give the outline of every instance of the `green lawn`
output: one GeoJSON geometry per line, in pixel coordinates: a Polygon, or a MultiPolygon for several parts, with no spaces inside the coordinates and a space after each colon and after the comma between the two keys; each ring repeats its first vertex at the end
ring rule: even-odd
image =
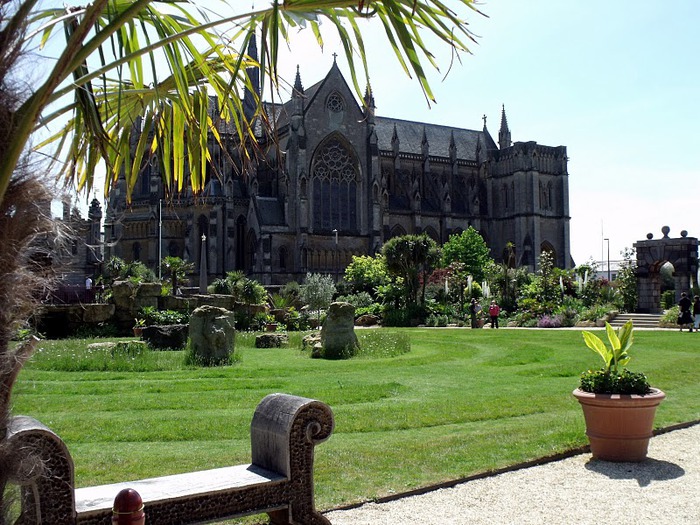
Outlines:
{"type": "MultiPolygon", "coordinates": [[[[582,414],[571,394],[583,369],[598,366],[598,357],[585,347],[579,330],[483,330],[420,329],[382,330],[388,342],[401,333],[410,335],[411,351],[401,355],[340,361],[313,360],[299,349],[253,349],[252,337],[239,334],[237,344],[238,361],[233,366],[208,369],[189,369],[179,364],[182,352],[158,352],[149,371],[86,371],[64,372],[46,370],[49,357],[83,348],[89,341],[53,341],[42,343],[42,351],[24,369],[14,391],[14,413],[31,415],[53,429],[66,441],[76,466],[77,486],[85,486],[249,462],[249,426],[255,406],[267,393],[284,392],[318,399],[330,404],[335,414],[337,428],[329,440],[316,449],[316,500],[318,508],[325,509],[446,481],[571,449],[586,444],[582,414]]],[[[657,428],[700,419],[700,335],[674,331],[636,331],[630,369],[647,373],[653,386],[663,389],[668,396],[657,412],[657,428]]]]}

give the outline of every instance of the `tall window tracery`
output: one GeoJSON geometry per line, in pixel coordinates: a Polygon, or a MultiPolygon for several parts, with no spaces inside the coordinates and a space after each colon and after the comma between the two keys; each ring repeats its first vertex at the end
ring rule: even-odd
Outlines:
{"type": "Polygon", "coordinates": [[[313,212],[313,221],[314,229],[327,231],[335,229],[347,232],[357,231],[357,212],[358,172],[356,155],[337,137],[332,137],[323,144],[315,155],[312,170],[313,212]]]}

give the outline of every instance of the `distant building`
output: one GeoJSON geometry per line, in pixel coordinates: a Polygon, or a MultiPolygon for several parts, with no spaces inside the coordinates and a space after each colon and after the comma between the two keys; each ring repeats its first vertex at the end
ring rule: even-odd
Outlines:
{"type": "MultiPolygon", "coordinates": [[[[511,134],[503,108],[497,144],[484,123],[481,131],[376,116],[374,94],[366,93],[362,104],[358,103],[335,62],[323,80],[305,89],[298,71],[290,100],[281,105],[267,105],[267,113],[273,118],[279,142],[268,144],[267,155],[242,178],[228,158],[237,158],[233,143],[228,156],[210,139],[211,156],[223,181],[210,174],[206,194],[197,200],[186,196],[158,210],[164,195],[158,163],[146,163],[136,187],[131,208],[124,206],[125,184],[123,178],[111,194],[105,222],[105,244],[114,245],[109,254],[157,267],[159,256],[179,256],[196,263],[198,272],[203,235],[209,280],[239,269],[269,285],[301,279],[306,272],[341,273],[353,255],[375,255],[389,238],[406,234],[426,233],[440,244],[471,226],[480,231],[496,260],[502,260],[508,242],[515,244],[515,264],[535,269],[541,251],[552,252],[557,266],[570,269],[569,198],[566,146],[550,147],[531,142],[511,142],[511,134]]],[[[222,141],[233,140],[213,103],[209,113],[219,124],[222,141]]]]}
{"type": "Polygon", "coordinates": [[[623,260],[611,260],[609,261],[605,260],[595,262],[596,267],[597,269],[595,277],[598,279],[605,279],[611,281],[615,281],[622,266],[625,261],[623,260]]]}

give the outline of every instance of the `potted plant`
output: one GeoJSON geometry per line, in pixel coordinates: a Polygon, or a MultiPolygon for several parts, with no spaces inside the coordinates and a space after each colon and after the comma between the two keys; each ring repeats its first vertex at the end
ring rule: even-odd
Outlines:
{"type": "Polygon", "coordinates": [[[143,330],[145,326],[145,319],[143,318],[135,318],[135,324],[133,327],[134,336],[137,337],[141,337],[143,333],[143,330]]]}
{"type": "Polygon", "coordinates": [[[644,374],[632,372],[623,367],[631,360],[628,353],[633,341],[633,327],[631,319],[616,332],[607,322],[605,327],[610,346],[608,347],[598,336],[584,330],[583,335],[587,347],[600,355],[604,362],[604,367],[597,370],[588,370],[581,375],[580,386],[572,392],[583,408],[587,434],[591,447],[592,457],[612,461],[640,462],[646,458],[649,440],[652,436],[653,420],[657,407],[665,397],[665,393],[658,389],[652,388],[644,374]]]}

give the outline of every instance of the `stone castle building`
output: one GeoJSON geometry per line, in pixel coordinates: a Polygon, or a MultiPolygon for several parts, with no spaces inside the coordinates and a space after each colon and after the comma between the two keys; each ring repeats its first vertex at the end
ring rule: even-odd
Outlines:
{"type": "MultiPolygon", "coordinates": [[[[377,116],[373,94],[368,92],[359,104],[335,62],[324,79],[305,89],[298,70],[290,101],[265,107],[275,126],[277,141],[268,141],[267,154],[242,178],[230,160],[237,158],[234,146],[226,156],[211,139],[212,158],[223,178],[210,175],[205,195],[196,199],[186,195],[166,205],[157,163],[150,163],[143,169],[129,208],[124,208],[124,180],[113,192],[106,212],[105,240],[112,253],[127,260],[140,260],[155,268],[160,257],[179,256],[206,267],[209,281],[239,269],[269,285],[302,279],[306,272],[341,273],[354,255],[375,255],[390,237],[424,232],[440,244],[471,226],[481,232],[495,260],[501,261],[508,242],[515,246],[515,265],[535,268],[541,251],[553,252],[558,267],[571,268],[567,158],[566,146],[550,147],[531,142],[511,142],[511,134],[503,108],[497,143],[484,124],[480,131],[377,116]]],[[[219,126],[224,142],[228,136],[225,122],[219,126]]],[[[217,110],[212,104],[211,113],[216,118],[217,110]]]]}

